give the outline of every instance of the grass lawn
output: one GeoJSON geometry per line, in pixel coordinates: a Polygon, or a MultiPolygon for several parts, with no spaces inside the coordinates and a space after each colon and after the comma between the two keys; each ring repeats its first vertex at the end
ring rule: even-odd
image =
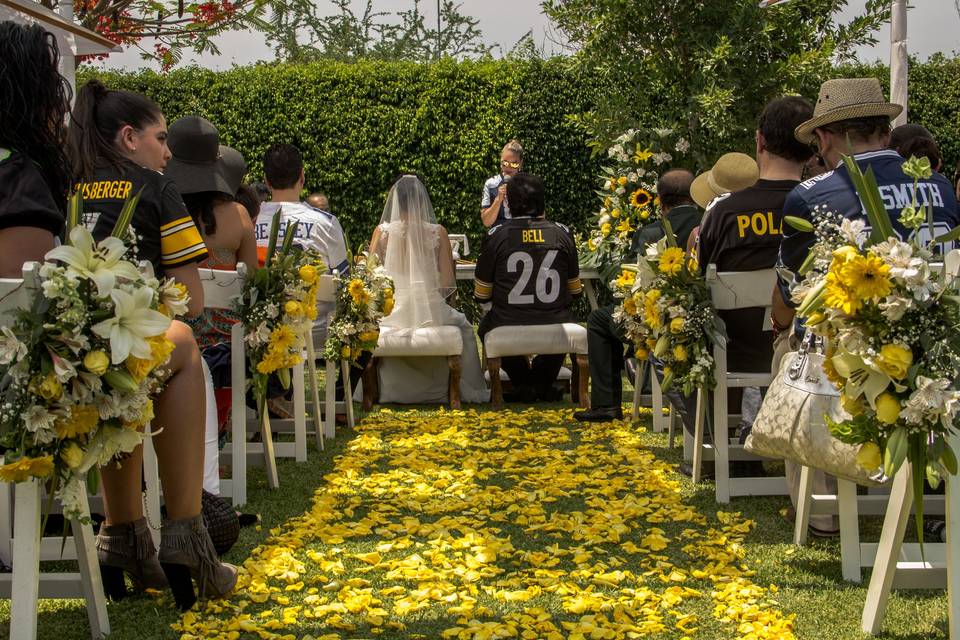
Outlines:
{"type": "MultiPolygon", "coordinates": [[[[852,585],[841,580],[838,540],[816,541],[800,549],[790,544],[792,529],[778,513],[790,502],[786,497],[737,499],[722,510],[714,503],[712,483],[696,486],[672,471],[681,453],[666,447],[666,435],[648,433],[649,413],[639,423],[581,426],[570,420],[568,408],[542,405],[535,410],[495,413],[382,410],[368,417],[356,432],[343,431],[325,453],[311,450],[308,463],[280,462],[281,490],[268,490],[261,470],[252,470],[248,510],[261,514],[262,527],[246,529],[226,560],[248,567],[239,589],[229,600],[209,604],[181,619],[168,597],[139,596],[108,606],[113,638],[178,638],[175,622],[191,637],[258,638],[469,638],[632,637],[694,638],[783,637],[772,631],[793,617],[795,637],[816,640],[864,638],[858,628],[867,585],[852,585]]],[[[885,638],[946,638],[946,598],[942,592],[895,592],[886,615],[885,638]]],[[[82,601],[41,601],[38,637],[65,640],[89,638],[82,601]]],[[[0,602],[0,619],[9,620],[9,601],[0,602]]]]}

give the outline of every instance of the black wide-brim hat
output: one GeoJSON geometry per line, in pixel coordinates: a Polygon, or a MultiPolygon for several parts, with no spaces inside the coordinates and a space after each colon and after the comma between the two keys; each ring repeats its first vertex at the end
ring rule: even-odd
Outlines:
{"type": "Polygon", "coordinates": [[[226,165],[220,152],[219,135],[215,126],[204,118],[197,116],[187,116],[179,119],[170,126],[168,132],[168,143],[172,156],[164,170],[164,175],[172,179],[182,195],[203,192],[217,192],[232,196],[236,194],[236,188],[231,188],[230,170],[226,165]]]}

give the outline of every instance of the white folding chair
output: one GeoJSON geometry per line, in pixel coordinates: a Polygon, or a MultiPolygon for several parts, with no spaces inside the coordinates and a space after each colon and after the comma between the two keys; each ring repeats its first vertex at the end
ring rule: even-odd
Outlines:
{"type": "MultiPolygon", "coordinates": [[[[335,398],[335,388],[338,371],[344,383],[344,395],[343,406],[347,419],[348,427],[353,428],[355,424],[352,396],[350,392],[350,363],[342,358],[326,359],[325,364],[324,402],[321,406],[316,369],[316,346],[311,332],[306,338],[308,371],[311,385],[313,418],[318,449],[324,450],[324,438],[335,438],[335,417],[339,404],[335,398]]],[[[322,275],[320,279],[317,294],[317,303],[335,303],[337,295],[336,281],[332,275],[322,275]]],[[[334,313],[329,313],[327,327],[333,321],[334,313]]]]}
{"type": "Polygon", "coordinates": [[[533,354],[570,354],[574,378],[571,388],[571,395],[577,394],[574,400],[583,408],[589,407],[588,387],[589,371],[587,355],[587,330],[583,326],[573,323],[559,323],[555,324],[521,326],[517,325],[503,326],[492,329],[484,336],[483,345],[491,387],[491,404],[495,410],[502,408],[503,401],[500,371],[502,358],[510,356],[527,356],[533,354]]]}
{"type": "MultiPolygon", "coordinates": [[[[13,569],[11,574],[0,574],[0,597],[12,599],[9,638],[16,640],[34,640],[37,635],[37,598],[81,598],[85,599],[92,638],[102,638],[111,632],[91,524],[70,520],[75,557],[64,549],[63,559],[77,559],[80,573],[40,573],[40,560],[61,559],[60,549],[63,541],[60,536],[41,538],[41,511],[43,483],[38,478],[13,485],[0,483],[0,555],[13,569]]],[[[17,309],[28,309],[38,288],[38,267],[34,262],[24,265],[23,279],[0,279],[0,322],[9,323],[17,309]]],[[[84,516],[89,517],[89,508],[86,504],[84,516]]]]}
{"type": "MultiPolygon", "coordinates": [[[[713,437],[711,443],[703,444],[707,410],[707,392],[703,389],[698,390],[695,432],[693,446],[693,481],[699,481],[702,462],[712,457],[715,469],[716,499],[718,503],[729,503],[731,496],[760,495],[785,495],[787,491],[785,478],[730,478],[730,461],[735,460],[762,460],[743,449],[743,445],[729,440],[729,418],[727,392],[729,388],[768,387],[773,377],[771,372],[758,373],[732,372],[727,370],[727,352],[725,344],[716,344],[713,350],[716,386],[713,391],[713,437]]],[[[718,272],[714,263],[707,268],[706,280],[709,287],[714,308],[719,311],[742,309],[757,307],[768,308],[776,275],[774,268],[747,272],[718,272]]]]}
{"type": "Polygon", "coordinates": [[[461,357],[463,346],[462,336],[459,328],[452,326],[421,327],[421,328],[399,332],[386,327],[381,328],[377,347],[363,374],[363,409],[368,412],[379,397],[379,367],[384,357],[446,357],[449,369],[448,384],[448,398],[452,409],[461,409],[460,391],[461,357]]]}
{"type": "MultiPolygon", "coordinates": [[[[230,342],[231,356],[231,433],[230,454],[231,478],[220,482],[221,497],[229,497],[236,506],[245,504],[247,499],[246,465],[247,461],[245,388],[246,390],[246,361],[243,324],[239,322],[232,325],[230,342]]],[[[234,309],[237,299],[241,296],[247,273],[246,265],[239,263],[235,272],[211,269],[199,269],[204,295],[204,304],[206,309],[234,309]]],[[[262,436],[264,443],[271,443],[263,447],[268,478],[277,482],[276,459],[267,459],[267,452],[272,444],[272,435],[268,424],[262,436]]]]}

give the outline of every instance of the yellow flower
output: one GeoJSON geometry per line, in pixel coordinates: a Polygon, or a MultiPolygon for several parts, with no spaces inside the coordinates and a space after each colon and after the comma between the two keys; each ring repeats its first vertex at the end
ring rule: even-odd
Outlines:
{"type": "Polygon", "coordinates": [[[839,274],[832,270],[827,273],[824,301],[824,304],[828,307],[839,310],[848,315],[855,314],[862,307],[862,300],[845,287],[841,281],[839,274]]]}
{"type": "Polygon", "coordinates": [[[859,466],[868,471],[872,471],[878,469],[882,463],[882,454],[878,445],[873,442],[867,442],[862,444],[856,455],[856,461],[859,466]]]}
{"type": "Polygon", "coordinates": [[[608,236],[610,233],[612,228],[610,223],[604,223],[601,227],[601,232],[604,237],[608,236]]]}
{"type": "Polygon", "coordinates": [[[624,313],[630,316],[635,316],[637,312],[637,307],[632,297],[629,297],[624,300],[623,307],[624,313]]]}
{"type": "Polygon", "coordinates": [[[351,354],[351,348],[347,345],[346,345],[342,347],[341,352],[341,357],[345,359],[350,358],[351,354]]]}
{"type": "Polygon", "coordinates": [[[316,281],[318,276],[316,268],[311,265],[305,265],[300,267],[298,273],[300,278],[307,284],[312,284],[316,281]]]}
{"type": "Polygon", "coordinates": [[[83,360],[83,366],[91,373],[98,376],[102,376],[106,372],[110,365],[110,357],[104,351],[96,350],[87,353],[83,360]]]}
{"type": "Polygon", "coordinates": [[[71,442],[61,449],[60,453],[60,457],[69,469],[75,469],[80,466],[83,459],[84,453],[83,449],[74,442],[71,442]]]}
{"type": "Polygon", "coordinates": [[[686,348],[681,344],[676,344],[673,349],[673,355],[675,360],[679,362],[685,362],[688,358],[688,353],[686,348]]]}
{"type": "Polygon", "coordinates": [[[831,269],[838,268],[849,261],[860,255],[855,247],[848,245],[843,245],[832,252],[833,261],[831,265],[831,269]]]}
{"type": "Polygon", "coordinates": [[[284,310],[287,315],[294,316],[300,316],[303,312],[301,305],[297,302],[292,300],[285,303],[284,310]]]}
{"type": "Polygon", "coordinates": [[[32,458],[26,457],[0,467],[0,480],[10,483],[13,482],[22,482],[31,477],[44,478],[50,475],[54,467],[52,454],[38,458],[32,458]]]}
{"type": "Polygon", "coordinates": [[[695,274],[699,273],[699,264],[696,258],[692,257],[687,260],[687,267],[689,272],[695,274]]]}
{"type": "Polygon", "coordinates": [[[684,326],[685,322],[684,318],[680,317],[676,317],[671,320],[670,325],[670,330],[674,333],[678,333],[682,331],[684,326]]]}
{"type": "Polygon", "coordinates": [[[129,356],[125,362],[125,367],[137,384],[141,383],[152,370],[153,366],[152,360],[143,359],[133,356],[129,356]]]}
{"type": "Polygon", "coordinates": [[[374,343],[378,341],[379,335],[379,331],[365,331],[367,332],[362,332],[359,336],[360,341],[366,343],[374,343]]]}
{"type": "Polygon", "coordinates": [[[659,269],[662,273],[670,275],[679,273],[683,267],[684,263],[685,254],[683,250],[677,247],[669,247],[663,251],[659,258],[658,265],[659,269]]]}
{"type": "Polygon", "coordinates": [[[857,255],[840,266],[840,277],[844,287],[861,299],[871,299],[880,298],[890,293],[892,286],[889,276],[890,267],[879,258],[875,256],[861,256],[857,255]]]}
{"type": "Polygon", "coordinates": [[[653,156],[653,152],[649,149],[641,151],[637,151],[634,157],[634,161],[639,162],[643,162],[647,160],[653,156]]]}
{"type": "Polygon", "coordinates": [[[840,399],[841,405],[846,412],[855,417],[862,413],[862,405],[857,398],[852,398],[845,393],[841,393],[840,399]]]}
{"type": "Polygon", "coordinates": [[[646,190],[641,188],[631,193],[630,202],[635,208],[643,208],[649,205],[652,200],[652,195],[646,190]]]}
{"type": "Polygon", "coordinates": [[[391,297],[384,299],[382,311],[384,315],[390,315],[394,307],[394,299],[391,297]]]}
{"type": "Polygon", "coordinates": [[[616,228],[621,235],[625,235],[633,231],[629,218],[623,218],[616,228]]]}
{"type": "Polygon", "coordinates": [[[913,364],[912,352],[908,347],[898,344],[889,344],[882,347],[878,356],[876,362],[882,372],[897,380],[905,378],[909,368],[913,364]]]}
{"type": "Polygon", "coordinates": [[[136,421],[124,421],[124,426],[129,429],[139,430],[155,418],[154,407],[152,399],[148,399],[144,406],[141,416],[136,421]]]}
{"type": "Polygon", "coordinates": [[[620,217],[621,213],[620,210],[615,208],[611,211],[610,216],[615,219],[620,217]]]}
{"type": "Polygon", "coordinates": [[[636,358],[640,361],[646,360],[649,354],[647,349],[638,345],[635,348],[635,354],[636,358]]]}
{"type": "Polygon", "coordinates": [[[636,277],[636,273],[630,270],[624,269],[619,276],[616,281],[617,286],[623,288],[627,288],[632,287],[635,282],[636,277]]]}
{"type": "Polygon", "coordinates": [[[655,348],[657,341],[656,339],[651,337],[652,338],[647,338],[645,342],[646,348],[648,351],[652,351],[655,348]]]}
{"type": "Polygon", "coordinates": [[[289,325],[281,324],[273,329],[270,338],[270,347],[279,351],[284,351],[290,348],[296,342],[296,333],[289,325]]]}
{"type": "Polygon", "coordinates": [[[811,327],[820,324],[826,320],[826,315],[819,311],[812,314],[805,319],[806,325],[811,327]]]}
{"type": "Polygon", "coordinates": [[[175,344],[163,334],[147,338],[150,345],[153,368],[167,364],[175,348],[175,344]]]}
{"type": "Polygon", "coordinates": [[[43,377],[38,376],[34,378],[30,385],[30,390],[44,399],[48,401],[58,399],[62,394],[63,389],[55,374],[52,372],[43,377]]]}
{"type": "Polygon", "coordinates": [[[640,209],[639,216],[642,220],[646,220],[650,215],[650,211],[648,208],[640,209]]]}
{"type": "Polygon", "coordinates": [[[879,421],[885,424],[892,424],[896,422],[900,415],[901,409],[899,400],[892,393],[884,392],[877,397],[876,402],[876,414],[879,421]]]}
{"type": "Polygon", "coordinates": [[[592,238],[591,238],[587,240],[587,246],[590,251],[594,251],[598,248],[596,244],[592,238]]]}
{"type": "Polygon", "coordinates": [[[69,416],[64,416],[56,419],[55,426],[58,437],[62,439],[69,439],[89,433],[96,427],[100,420],[99,412],[95,406],[89,405],[73,405],[69,411],[69,416]]]}
{"type": "Polygon", "coordinates": [[[305,315],[308,319],[312,321],[316,320],[318,313],[315,305],[307,305],[305,308],[305,315]]]}
{"type": "Polygon", "coordinates": [[[618,185],[620,186],[624,186],[628,183],[628,179],[624,176],[620,176],[617,181],[618,185]]]}

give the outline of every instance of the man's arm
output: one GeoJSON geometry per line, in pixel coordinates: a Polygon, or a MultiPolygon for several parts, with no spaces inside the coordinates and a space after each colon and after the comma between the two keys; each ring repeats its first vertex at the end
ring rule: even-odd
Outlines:
{"type": "MultiPolygon", "coordinates": [[[[815,234],[808,232],[803,232],[793,228],[788,223],[783,223],[778,266],[791,270],[795,275],[804,261],[815,241],[815,234]]],[[[782,330],[788,329],[795,317],[794,305],[790,296],[790,283],[778,276],[777,284],[773,293],[771,319],[775,329],[782,330]]],[[[811,214],[809,206],[799,193],[797,186],[786,198],[782,215],[811,220],[811,214]]]]}
{"type": "Polygon", "coordinates": [[[311,232],[311,246],[318,251],[325,262],[330,274],[335,271],[341,275],[347,274],[351,271],[347,256],[347,251],[345,235],[339,222],[335,217],[331,217],[327,224],[315,223],[311,232]]]}

